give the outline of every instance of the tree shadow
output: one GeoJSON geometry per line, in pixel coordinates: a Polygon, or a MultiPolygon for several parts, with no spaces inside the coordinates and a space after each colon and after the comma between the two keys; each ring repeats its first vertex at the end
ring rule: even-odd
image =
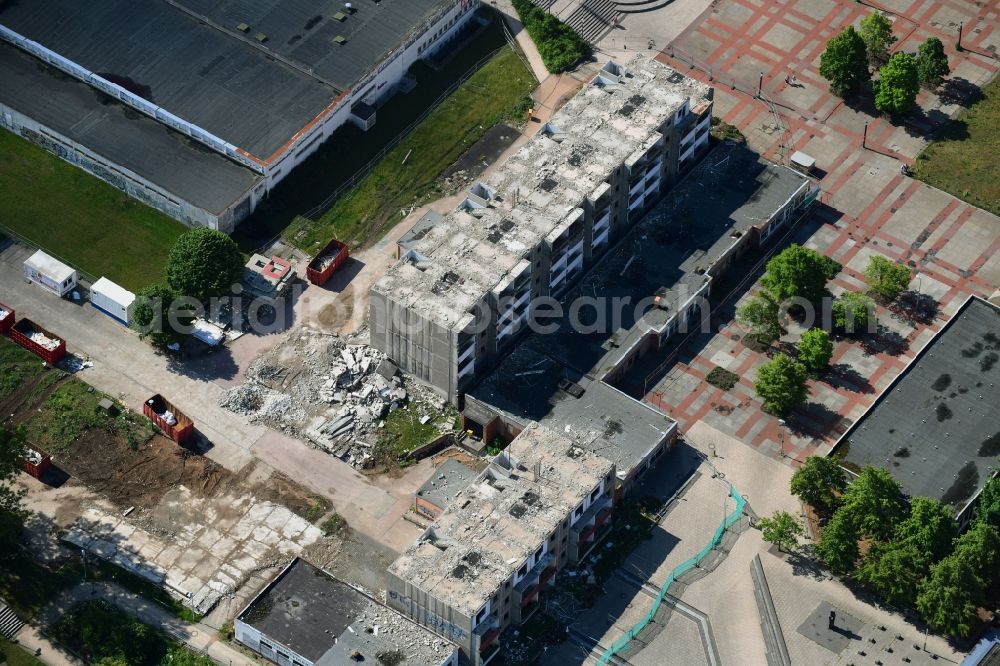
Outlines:
{"type": "Polygon", "coordinates": [[[951,134],[949,140],[963,140],[969,137],[967,125],[964,121],[954,120],[938,108],[926,109],[916,105],[911,112],[900,121],[892,120],[894,125],[902,125],[908,135],[919,138],[940,138],[943,133],[951,134]]]}
{"type": "Polygon", "coordinates": [[[909,290],[902,293],[888,308],[893,314],[916,324],[929,325],[936,320],[939,310],[939,304],[930,294],[909,290]]]}
{"type": "Polygon", "coordinates": [[[849,428],[850,422],[826,405],[820,402],[810,401],[795,409],[786,419],[790,430],[796,435],[810,437],[815,439],[831,435],[838,436],[843,434],[849,428]]]}
{"type": "Polygon", "coordinates": [[[169,371],[186,377],[211,381],[219,379],[226,380],[233,380],[240,370],[229,348],[222,345],[210,347],[199,341],[193,341],[200,343],[191,351],[187,351],[182,355],[170,355],[167,360],[167,367],[169,371]]]}
{"type": "Polygon", "coordinates": [[[865,354],[874,355],[884,353],[893,356],[898,356],[905,352],[909,347],[908,341],[901,335],[897,332],[881,324],[877,324],[875,332],[864,335],[858,340],[865,354]]]}
{"type": "Polygon", "coordinates": [[[839,363],[830,366],[827,372],[822,376],[822,380],[830,386],[836,388],[842,388],[854,392],[865,394],[870,394],[874,393],[874,389],[867,378],[860,373],[852,366],[846,363],[839,363]]]}
{"type": "Polygon", "coordinates": [[[823,581],[827,580],[831,577],[824,569],[815,555],[814,547],[810,544],[802,546],[797,550],[786,554],[787,561],[791,567],[793,576],[797,576],[809,578],[818,581],[823,581]]]}
{"type": "Polygon", "coordinates": [[[943,104],[957,104],[963,106],[968,107],[980,101],[984,98],[981,88],[977,85],[962,77],[953,77],[945,81],[938,89],[938,95],[943,104]]]}

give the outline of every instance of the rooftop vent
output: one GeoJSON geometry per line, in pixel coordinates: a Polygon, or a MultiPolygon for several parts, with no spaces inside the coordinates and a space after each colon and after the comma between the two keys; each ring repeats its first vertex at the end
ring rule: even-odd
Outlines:
{"type": "Polygon", "coordinates": [[[566,379],[561,379],[558,384],[559,388],[575,398],[580,398],[585,392],[582,386],[566,379]]]}
{"type": "Polygon", "coordinates": [[[247,23],[243,22],[240,22],[236,27],[237,30],[243,33],[248,33],[250,27],[247,23]]]}
{"type": "Polygon", "coordinates": [[[347,40],[346,39],[343,35],[338,35],[334,37],[332,41],[337,44],[341,45],[345,44],[347,40]]]}
{"type": "Polygon", "coordinates": [[[345,21],[348,17],[348,15],[342,12],[337,11],[333,16],[333,19],[339,22],[341,22],[345,21]]]}
{"type": "Polygon", "coordinates": [[[264,43],[269,40],[268,39],[267,35],[261,32],[258,32],[254,37],[255,40],[260,43],[264,43]]]}

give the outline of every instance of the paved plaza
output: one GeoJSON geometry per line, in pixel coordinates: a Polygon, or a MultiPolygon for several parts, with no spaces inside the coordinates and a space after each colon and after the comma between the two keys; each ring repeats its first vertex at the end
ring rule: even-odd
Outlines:
{"type": "MultiPolygon", "coordinates": [[[[930,35],[944,41],[953,73],[938,95],[923,91],[918,99],[921,110],[907,125],[896,126],[864,109],[856,110],[829,93],[816,68],[827,39],[873,10],[862,3],[826,0],[719,0],[657,57],[689,74],[717,85],[715,114],[740,128],[753,148],[774,161],[785,162],[792,151],[801,150],[816,158],[822,193],[810,216],[786,240],[814,248],[840,261],[845,269],[829,284],[833,294],[864,289],[863,272],[870,256],[877,253],[912,266],[914,274],[907,297],[914,307],[878,308],[878,329],[874,334],[836,341],[831,373],[811,383],[809,403],[789,417],[785,427],[762,411],[752,389],[757,367],[768,358],[741,344],[745,331],[732,321],[733,304],[720,308],[713,334],[693,335],[679,349],[676,362],[645,384],[646,399],[679,421],[683,433],[702,421],[767,454],[799,461],[816,451],[825,452],[971,294],[989,297],[1000,283],[1000,219],[900,173],[900,164],[911,162],[925,144],[927,132],[958,110],[968,85],[982,85],[995,75],[1000,64],[991,54],[1000,41],[1000,0],[976,6],[967,3],[909,0],[887,3],[899,41],[893,48],[911,51],[930,35]],[[731,391],[720,391],[704,380],[716,365],[736,373],[741,379],[731,391]],[[958,21],[965,21],[964,52],[954,50],[958,21]],[[761,72],[763,95],[771,104],[754,98],[761,72]],[[860,145],[866,120],[869,124],[865,149],[860,145]]],[[[793,325],[781,343],[793,346],[802,331],[793,325]]]]}

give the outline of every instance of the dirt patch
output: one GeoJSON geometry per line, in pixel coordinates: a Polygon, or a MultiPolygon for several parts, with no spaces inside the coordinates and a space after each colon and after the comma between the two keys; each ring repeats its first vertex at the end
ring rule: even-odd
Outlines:
{"type": "Polygon", "coordinates": [[[327,499],[311,492],[282,473],[275,471],[267,481],[254,486],[250,490],[257,498],[274,502],[283,505],[297,515],[310,521],[315,522],[329,511],[331,505],[327,499]]]}
{"type": "Polygon", "coordinates": [[[86,432],[53,462],[61,468],[123,509],[130,507],[154,507],[166,493],[179,485],[187,486],[199,497],[211,496],[230,483],[233,475],[213,461],[193,453],[159,434],[134,450],[128,447],[121,435],[98,430],[91,430],[86,432]]]}

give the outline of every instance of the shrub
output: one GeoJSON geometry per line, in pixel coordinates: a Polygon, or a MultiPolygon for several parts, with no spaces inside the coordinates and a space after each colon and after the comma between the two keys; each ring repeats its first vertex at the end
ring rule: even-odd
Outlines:
{"type": "Polygon", "coordinates": [[[706,378],[706,381],[716,387],[727,391],[733,388],[738,381],[739,377],[737,374],[717,366],[710,371],[706,378]]]}
{"type": "Polygon", "coordinates": [[[522,22],[538,49],[546,68],[553,73],[566,71],[591,53],[590,45],[584,40],[570,27],[552,15],[533,4],[528,0],[513,0],[513,4],[522,22]]]}

